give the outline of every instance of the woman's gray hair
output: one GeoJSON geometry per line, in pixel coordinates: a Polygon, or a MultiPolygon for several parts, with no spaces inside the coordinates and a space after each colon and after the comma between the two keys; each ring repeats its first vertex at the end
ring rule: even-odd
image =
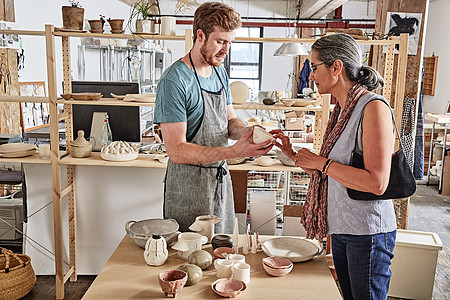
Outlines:
{"type": "Polygon", "coordinates": [[[356,42],[350,35],[342,33],[333,34],[325,36],[317,40],[312,46],[312,50],[316,51],[318,55],[318,59],[326,65],[326,66],[331,67],[335,60],[340,59],[344,66],[347,75],[350,80],[361,84],[367,87],[368,90],[373,90],[384,86],[384,80],[378,72],[372,67],[363,66],[361,61],[362,59],[361,50],[359,46],[356,42]]]}

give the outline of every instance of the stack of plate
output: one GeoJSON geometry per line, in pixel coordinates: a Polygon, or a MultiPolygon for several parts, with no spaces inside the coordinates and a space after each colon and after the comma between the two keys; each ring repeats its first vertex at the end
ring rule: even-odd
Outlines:
{"type": "Polygon", "coordinates": [[[0,156],[3,157],[10,158],[23,157],[30,156],[36,153],[36,149],[35,145],[31,144],[21,143],[9,143],[11,144],[6,144],[0,145],[0,156]]]}

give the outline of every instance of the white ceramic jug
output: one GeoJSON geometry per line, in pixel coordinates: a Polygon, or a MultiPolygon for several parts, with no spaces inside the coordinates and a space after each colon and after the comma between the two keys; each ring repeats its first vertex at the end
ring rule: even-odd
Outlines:
{"type": "Polygon", "coordinates": [[[219,222],[223,220],[222,219],[214,215],[202,215],[204,216],[200,216],[196,217],[195,222],[188,228],[202,235],[207,237],[207,243],[211,243],[211,240],[214,235],[214,225],[219,222]]]}
{"type": "Polygon", "coordinates": [[[145,248],[144,254],[144,258],[147,264],[151,266],[159,266],[165,263],[168,257],[167,244],[165,238],[158,235],[154,235],[148,239],[145,248]]]}

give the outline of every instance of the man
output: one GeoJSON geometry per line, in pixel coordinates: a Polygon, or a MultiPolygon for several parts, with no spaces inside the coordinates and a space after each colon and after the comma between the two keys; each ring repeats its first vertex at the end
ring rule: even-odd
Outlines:
{"type": "Polygon", "coordinates": [[[265,155],[272,147],[271,142],[252,144],[253,127],[247,127],[237,118],[231,105],[232,99],[230,94],[228,78],[225,70],[221,65],[229,51],[229,47],[235,36],[235,30],[241,26],[240,15],[227,5],[215,2],[203,3],[195,12],[193,21],[194,43],[190,53],[170,66],[162,75],[157,90],[155,113],[155,122],[160,125],[165,146],[170,159],[166,170],[164,200],[164,217],[176,219],[180,226],[180,231],[187,231],[189,226],[195,221],[196,216],[212,214],[224,219],[216,225],[216,233],[231,233],[234,225],[234,205],[230,175],[225,160],[231,158],[265,155]],[[234,145],[228,147],[228,138],[238,140],[234,145]]]}

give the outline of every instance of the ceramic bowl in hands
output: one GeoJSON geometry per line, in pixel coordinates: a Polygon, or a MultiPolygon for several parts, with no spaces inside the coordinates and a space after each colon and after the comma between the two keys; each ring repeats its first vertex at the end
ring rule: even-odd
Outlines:
{"type": "Polygon", "coordinates": [[[278,160],[284,165],[288,166],[295,167],[295,162],[292,160],[280,150],[276,149],[275,152],[277,155],[278,160]]]}
{"type": "Polygon", "coordinates": [[[275,139],[271,134],[262,128],[255,126],[253,132],[253,142],[256,144],[262,143],[267,141],[269,140],[274,141],[275,139]]]}

